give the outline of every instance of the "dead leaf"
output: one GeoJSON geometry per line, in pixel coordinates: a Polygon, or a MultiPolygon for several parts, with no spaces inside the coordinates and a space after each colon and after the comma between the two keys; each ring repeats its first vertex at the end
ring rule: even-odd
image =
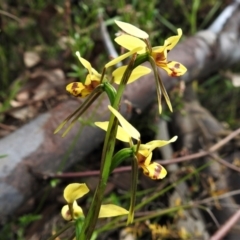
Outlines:
{"type": "Polygon", "coordinates": [[[232,82],[233,86],[236,87],[240,87],[240,74],[233,74],[232,77],[231,81],[232,79],[232,82]]]}
{"type": "Polygon", "coordinates": [[[19,102],[23,102],[29,100],[29,97],[30,95],[28,91],[23,91],[19,92],[16,96],[16,98],[19,102]]]}
{"type": "Polygon", "coordinates": [[[13,100],[11,100],[10,103],[10,105],[14,108],[20,107],[24,105],[24,103],[19,101],[13,100]]]}
{"type": "Polygon", "coordinates": [[[36,108],[32,106],[28,106],[24,107],[20,109],[16,109],[10,112],[9,111],[9,115],[15,118],[20,120],[25,121],[30,118],[33,118],[37,113],[37,108],[36,108]]]}
{"type": "Polygon", "coordinates": [[[55,89],[52,88],[50,83],[45,81],[43,82],[35,89],[34,90],[34,95],[32,99],[35,101],[45,99],[51,97],[49,96],[54,96],[56,93],[55,89]]]}
{"type": "Polygon", "coordinates": [[[63,71],[60,69],[52,69],[54,70],[46,71],[42,74],[47,78],[48,82],[49,81],[55,86],[60,86],[58,85],[64,84],[65,80],[65,76],[63,71]]]}
{"type": "Polygon", "coordinates": [[[38,54],[35,52],[27,51],[29,52],[25,52],[23,57],[24,63],[27,68],[30,68],[38,64],[40,61],[41,60],[38,54]]]}
{"type": "Polygon", "coordinates": [[[223,73],[223,75],[231,80],[234,87],[240,87],[240,74],[237,74],[230,71],[227,71],[223,73]]]}

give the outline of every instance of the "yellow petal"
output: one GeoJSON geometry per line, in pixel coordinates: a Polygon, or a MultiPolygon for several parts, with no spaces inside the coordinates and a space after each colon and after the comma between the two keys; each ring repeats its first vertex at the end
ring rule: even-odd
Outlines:
{"type": "Polygon", "coordinates": [[[62,208],[61,213],[62,217],[66,220],[68,221],[72,220],[71,214],[70,213],[69,206],[68,205],[64,205],[62,208]]]}
{"type": "Polygon", "coordinates": [[[86,59],[82,58],[79,51],[77,51],[76,54],[79,60],[82,64],[88,71],[91,75],[91,71],[92,67],[90,63],[90,61],[89,63],[86,59]]]}
{"type": "Polygon", "coordinates": [[[154,46],[156,47],[152,47],[152,52],[157,53],[159,53],[164,52],[164,51],[166,47],[167,46],[154,46]]]}
{"type": "Polygon", "coordinates": [[[94,68],[91,68],[92,74],[93,76],[94,74],[95,78],[99,79],[101,77],[101,73],[100,75],[94,68]]]}
{"type": "Polygon", "coordinates": [[[71,83],[66,86],[66,90],[72,95],[76,97],[82,96],[82,93],[85,88],[85,86],[80,82],[74,82],[72,83],[71,83]]]}
{"type": "Polygon", "coordinates": [[[144,144],[146,145],[141,144],[138,152],[139,153],[146,158],[147,156],[148,158],[149,153],[149,149],[151,146],[152,145],[148,145],[144,144]]]}
{"type": "Polygon", "coordinates": [[[153,58],[156,65],[160,67],[165,66],[166,66],[167,62],[167,53],[164,49],[163,52],[161,46],[160,48],[156,48],[152,51],[151,55],[153,58]]]}
{"type": "Polygon", "coordinates": [[[152,179],[163,179],[167,174],[167,172],[165,168],[159,164],[155,162],[152,163],[147,166],[141,166],[143,169],[144,174],[152,179]]]}
{"type": "Polygon", "coordinates": [[[165,40],[164,45],[166,48],[166,50],[170,50],[175,47],[175,46],[178,42],[182,35],[182,31],[179,27],[179,29],[177,29],[178,34],[177,36],[173,36],[165,40]]]}
{"type": "Polygon", "coordinates": [[[80,56],[80,52],[77,51],[76,54],[79,60],[82,64],[88,71],[89,73],[86,78],[85,83],[85,85],[89,85],[91,82],[91,80],[100,81],[101,75],[102,74],[100,74],[93,68],[92,67],[90,63],[91,62],[89,62],[85,59],[80,56]]]}
{"type": "MultiPolygon", "coordinates": [[[[133,70],[131,75],[127,83],[128,84],[135,81],[136,80],[141,77],[151,72],[151,69],[148,68],[143,66],[139,66],[133,70]]],[[[127,67],[128,66],[124,66],[117,68],[112,74],[114,78],[114,82],[118,84],[120,84],[122,77],[127,67]]]]}
{"type": "Polygon", "coordinates": [[[84,84],[85,85],[87,86],[91,84],[92,79],[92,75],[91,74],[87,74],[84,84]]]}
{"type": "Polygon", "coordinates": [[[144,150],[138,150],[140,151],[138,152],[144,156],[142,159],[138,157],[138,164],[141,166],[147,166],[151,163],[152,157],[152,152],[148,151],[148,150],[144,152],[142,151],[144,150]],[[144,155],[142,154],[146,154],[144,155]],[[144,158],[145,156],[145,160],[144,158]]]}
{"type": "Polygon", "coordinates": [[[128,35],[122,35],[114,39],[119,45],[129,50],[132,50],[137,47],[141,47],[142,48],[137,51],[138,55],[146,52],[146,47],[147,47],[145,42],[135,37],[128,35]]]}
{"type": "MultiPolygon", "coordinates": [[[[73,204],[73,218],[76,219],[82,216],[83,216],[83,212],[81,207],[79,206],[78,205],[76,201],[74,201],[73,204]]],[[[72,220],[72,218],[70,212],[69,207],[68,205],[64,205],[62,208],[61,213],[62,217],[66,220],[68,221],[72,220]]]]}
{"type": "MultiPolygon", "coordinates": [[[[116,138],[121,141],[129,143],[131,140],[131,136],[120,126],[118,126],[116,138]]],[[[107,130],[109,123],[110,122],[95,122],[95,125],[104,130],[107,131],[107,130]]]]}
{"type": "Polygon", "coordinates": [[[115,23],[124,31],[129,34],[139,38],[146,39],[150,36],[147,33],[131,24],[120,21],[115,20],[115,23]]]}
{"type": "Polygon", "coordinates": [[[120,123],[123,129],[133,138],[137,140],[140,140],[140,133],[125,119],[119,112],[109,105],[108,107],[111,112],[116,116],[120,123]]]}
{"type": "Polygon", "coordinates": [[[88,74],[85,80],[84,85],[88,86],[88,85],[92,84],[93,81],[98,82],[100,82],[101,75],[100,74],[94,75],[96,74],[88,74]]]}
{"type": "Polygon", "coordinates": [[[178,137],[176,136],[174,136],[174,137],[167,141],[163,140],[156,140],[149,142],[145,144],[141,144],[140,146],[140,150],[141,148],[145,149],[148,148],[149,151],[153,151],[154,149],[158,147],[162,147],[172,142],[175,142],[176,141],[178,137]]]}
{"type": "Polygon", "coordinates": [[[135,48],[128,52],[112,60],[105,65],[105,68],[109,68],[109,67],[114,65],[126,58],[141,50],[143,48],[138,46],[137,48],[135,45],[135,48]]]}
{"type": "Polygon", "coordinates": [[[73,215],[74,219],[76,219],[82,216],[84,216],[82,208],[78,205],[76,201],[74,201],[73,204],[73,215]]]}
{"type": "Polygon", "coordinates": [[[130,212],[125,209],[116,205],[111,204],[107,204],[105,205],[101,205],[101,206],[98,218],[114,217],[115,216],[126,215],[130,212]]]}
{"type": "Polygon", "coordinates": [[[187,70],[186,67],[181,64],[181,63],[173,61],[168,62],[166,65],[157,64],[158,66],[162,68],[166,71],[167,71],[168,75],[174,77],[180,76],[184,74],[187,70]]]}
{"type": "Polygon", "coordinates": [[[79,198],[80,198],[85,195],[85,194],[89,192],[89,189],[86,184],[72,183],[73,184],[69,184],[64,190],[64,192],[63,194],[65,199],[68,203],[72,203],[79,198]]]}

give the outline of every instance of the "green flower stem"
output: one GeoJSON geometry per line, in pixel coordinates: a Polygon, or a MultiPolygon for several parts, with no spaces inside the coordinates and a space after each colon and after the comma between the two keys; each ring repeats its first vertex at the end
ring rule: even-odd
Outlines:
{"type": "Polygon", "coordinates": [[[128,217],[127,224],[131,224],[133,222],[134,218],[134,213],[136,198],[137,187],[138,177],[138,161],[136,157],[136,155],[132,161],[132,165],[131,180],[131,193],[130,204],[129,213],[128,217]]]}
{"type": "Polygon", "coordinates": [[[119,164],[120,166],[120,163],[129,158],[134,157],[134,150],[130,148],[125,148],[123,149],[122,149],[116,153],[113,157],[110,171],[111,173],[119,164]]]}
{"type": "MultiPolygon", "coordinates": [[[[111,114],[107,133],[106,134],[102,155],[100,175],[99,183],[95,192],[91,206],[89,211],[86,217],[80,237],[76,240],[89,240],[91,237],[95,227],[97,221],[100,208],[104,195],[104,193],[107,183],[108,178],[110,171],[113,153],[115,146],[116,136],[118,124],[118,121],[115,116],[111,114]]],[[[113,108],[118,109],[123,91],[124,91],[126,84],[122,83],[119,87],[117,93],[114,103],[113,108]]],[[[123,75],[122,82],[126,82],[130,75],[133,69],[131,64],[130,64],[123,75]]]]}
{"type": "MultiPolygon", "coordinates": [[[[118,121],[115,116],[111,113],[108,129],[105,138],[102,155],[101,162],[101,167],[100,171],[101,171],[99,182],[96,190],[89,210],[84,223],[82,231],[79,238],[76,240],[90,240],[96,225],[101,205],[104,196],[104,192],[106,187],[111,167],[113,154],[115,146],[116,136],[118,125],[118,121]]],[[[113,107],[118,110],[119,108],[120,102],[128,80],[134,68],[135,68],[139,65],[147,60],[148,56],[145,54],[138,56],[135,60],[132,58],[121,80],[121,82],[118,88],[113,107]]]]}
{"type": "Polygon", "coordinates": [[[106,70],[105,66],[104,68],[101,75],[100,83],[102,83],[105,75],[106,70]]]}
{"type": "Polygon", "coordinates": [[[138,56],[135,61],[134,64],[134,68],[135,68],[141,64],[147,61],[149,61],[149,53],[143,53],[145,54],[138,55],[138,56]]]}
{"type": "Polygon", "coordinates": [[[78,219],[77,219],[75,223],[75,226],[76,238],[79,239],[81,232],[82,228],[83,220],[82,218],[78,219]]]}
{"type": "Polygon", "coordinates": [[[104,90],[108,96],[109,100],[111,104],[112,105],[113,105],[116,97],[116,90],[113,86],[113,85],[108,82],[104,82],[103,85],[104,90]]]}
{"type": "Polygon", "coordinates": [[[161,101],[162,93],[161,89],[159,85],[158,78],[157,68],[153,59],[151,58],[153,57],[149,57],[149,61],[152,67],[154,73],[154,77],[156,84],[157,95],[158,101],[159,112],[161,115],[162,109],[161,101]]]}
{"type": "Polygon", "coordinates": [[[154,74],[156,84],[157,88],[157,92],[159,107],[159,113],[163,112],[162,111],[161,100],[162,95],[163,95],[169,108],[171,112],[173,112],[171,102],[168,95],[166,90],[163,84],[159,74],[158,69],[153,58],[150,55],[149,57],[149,61],[152,67],[154,74]]]}

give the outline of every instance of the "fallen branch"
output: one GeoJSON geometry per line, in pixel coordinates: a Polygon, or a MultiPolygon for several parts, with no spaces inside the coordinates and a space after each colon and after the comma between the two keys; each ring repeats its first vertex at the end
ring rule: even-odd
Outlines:
{"type": "MultiPolygon", "coordinates": [[[[218,161],[218,162],[227,167],[238,172],[240,172],[240,168],[220,158],[213,153],[215,152],[225,145],[231,140],[240,134],[240,129],[237,129],[211,147],[208,151],[201,150],[199,153],[191,154],[186,156],[164,160],[160,160],[156,161],[162,165],[167,165],[186,162],[194,159],[197,160],[203,157],[210,156],[212,156],[214,160],[218,161]]],[[[73,172],[59,173],[55,174],[55,173],[32,171],[32,172],[35,176],[45,180],[51,178],[60,178],[58,179],[67,178],[86,177],[90,177],[99,175],[100,171],[98,170],[89,170],[91,171],[77,172],[73,172]]],[[[129,171],[131,171],[131,166],[127,166],[123,167],[119,167],[114,170],[113,173],[119,173],[129,171]]]]}

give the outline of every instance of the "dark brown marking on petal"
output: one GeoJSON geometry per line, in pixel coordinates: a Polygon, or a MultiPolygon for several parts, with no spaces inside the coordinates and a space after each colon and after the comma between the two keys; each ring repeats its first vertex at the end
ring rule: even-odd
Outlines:
{"type": "Polygon", "coordinates": [[[100,84],[100,82],[95,80],[92,80],[90,84],[88,85],[83,85],[86,87],[84,88],[91,92],[100,84]]]}
{"type": "Polygon", "coordinates": [[[179,67],[180,69],[180,64],[178,63],[177,63],[173,66],[178,69],[179,67]]]}
{"type": "Polygon", "coordinates": [[[171,50],[167,50],[167,53],[171,52],[169,51],[171,50]]]}
{"type": "Polygon", "coordinates": [[[72,220],[72,219],[71,214],[69,208],[66,213],[66,216],[70,216],[71,218],[70,220],[72,220]]]}
{"type": "Polygon", "coordinates": [[[178,75],[176,71],[175,73],[175,71],[171,69],[172,71],[171,75],[172,77],[176,77],[178,75]]]}
{"type": "Polygon", "coordinates": [[[76,96],[78,95],[78,90],[77,92],[78,84],[77,82],[73,82],[72,87],[71,87],[73,95],[76,96]]]}
{"type": "Polygon", "coordinates": [[[78,91],[75,89],[73,89],[72,92],[74,96],[78,96],[78,91]]]}
{"type": "Polygon", "coordinates": [[[153,177],[154,179],[158,179],[159,174],[160,175],[162,167],[159,165],[157,165],[154,170],[154,173],[153,177]]]}
{"type": "Polygon", "coordinates": [[[85,88],[86,89],[90,92],[91,92],[95,89],[94,88],[90,83],[90,85],[86,85],[85,88]]]}
{"type": "Polygon", "coordinates": [[[170,74],[173,78],[174,77],[178,76],[178,74],[174,67],[172,68],[168,68],[173,72],[170,74]]]}
{"type": "Polygon", "coordinates": [[[72,89],[74,89],[78,87],[78,83],[77,82],[73,82],[72,87],[72,89]]]}
{"type": "Polygon", "coordinates": [[[138,163],[139,165],[144,164],[144,163],[146,159],[146,157],[139,153],[137,155],[138,163]]]}
{"type": "Polygon", "coordinates": [[[155,61],[158,62],[162,62],[166,61],[166,58],[163,53],[158,53],[156,56],[155,61]]]}
{"type": "Polygon", "coordinates": [[[95,80],[94,79],[91,83],[91,84],[95,89],[100,83],[100,82],[95,80]]]}

